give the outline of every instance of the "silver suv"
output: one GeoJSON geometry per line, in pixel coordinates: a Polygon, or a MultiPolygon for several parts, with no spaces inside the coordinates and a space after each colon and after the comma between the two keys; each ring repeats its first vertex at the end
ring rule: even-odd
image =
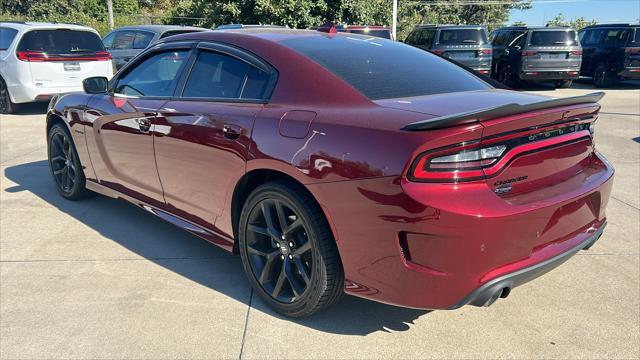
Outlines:
{"type": "Polygon", "coordinates": [[[493,62],[492,75],[499,81],[513,87],[518,80],[539,81],[552,81],[556,87],[567,88],[571,86],[573,80],[578,78],[582,60],[582,49],[575,31],[568,27],[506,27],[495,30],[489,38],[493,46],[493,62]]]}
{"type": "Polygon", "coordinates": [[[484,27],[476,25],[417,25],[406,38],[404,42],[409,45],[424,49],[440,56],[448,58],[466,66],[474,70],[480,74],[489,75],[491,67],[492,55],[492,48],[487,39],[487,31],[484,27]]]}

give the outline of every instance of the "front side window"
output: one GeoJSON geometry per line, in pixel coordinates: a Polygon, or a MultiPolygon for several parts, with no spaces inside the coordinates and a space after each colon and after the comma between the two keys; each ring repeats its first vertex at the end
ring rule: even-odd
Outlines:
{"type": "Polygon", "coordinates": [[[263,99],[268,88],[270,78],[269,74],[237,58],[216,52],[202,51],[199,55],[192,69],[184,89],[182,96],[189,98],[222,99],[263,99]]]}
{"type": "Polygon", "coordinates": [[[139,97],[169,97],[173,95],[176,80],[189,55],[189,51],[185,50],[169,51],[155,54],[145,59],[138,63],[122,77],[118,81],[115,89],[115,93],[139,97]]]}
{"type": "Polygon", "coordinates": [[[113,33],[109,33],[103,40],[103,43],[106,49],[112,49],[114,40],[116,35],[116,32],[111,32],[113,33]]]}
{"type": "Polygon", "coordinates": [[[350,34],[339,34],[335,36],[317,36],[284,40],[280,43],[309,58],[341,78],[371,100],[420,96],[443,93],[491,89],[489,85],[471,73],[448,61],[415,47],[388,40],[350,34]]]}
{"type": "Polygon", "coordinates": [[[11,45],[17,33],[17,30],[10,28],[0,27],[0,50],[7,50],[11,45]]]}

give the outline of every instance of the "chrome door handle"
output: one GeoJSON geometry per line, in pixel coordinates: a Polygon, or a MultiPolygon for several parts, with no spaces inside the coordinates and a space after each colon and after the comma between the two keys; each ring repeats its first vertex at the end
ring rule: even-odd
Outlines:
{"type": "Polygon", "coordinates": [[[242,130],[242,128],[236,125],[230,124],[224,124],[223,127],[223,136],[228,139],[232,139],[234,140],[239,138],[241,134],[242,130]]]}
{"type": "Polygon", "coordinates": [[[151,127],[151,123],[150,119],[146,118],[139,118],[135,120],[138,124],[140,132],[147,133],[149,132],[151,127]]]}

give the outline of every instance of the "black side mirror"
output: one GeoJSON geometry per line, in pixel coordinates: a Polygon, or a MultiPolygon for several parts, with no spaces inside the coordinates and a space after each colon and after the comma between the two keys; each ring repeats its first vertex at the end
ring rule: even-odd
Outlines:
{"type": "Polygon", "coordinates": [[[84,91],[88,94],[98,94],[107,92],[108,84],[108,80],[106,77],[98,76],[96,77],[90,77],[83,80],[83,87],[84,91]]]}

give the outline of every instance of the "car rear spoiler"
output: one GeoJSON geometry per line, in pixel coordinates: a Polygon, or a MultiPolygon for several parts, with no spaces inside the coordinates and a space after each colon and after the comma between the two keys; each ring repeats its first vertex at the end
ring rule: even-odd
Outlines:
{"type": "Polygon", "coordinates": [[[595,103],[602,99],[605,94],[604,92],[597,92],[579,96],[555,99],[545,100],[522,105],[522,104],[513,103],[466,112],[442,116],[411,123],[403,127],[402,130],[413,131],[429,130],[447,127],[497,118],[515,115],[534,111],[558,107],[590,103],[595,103]]]}

